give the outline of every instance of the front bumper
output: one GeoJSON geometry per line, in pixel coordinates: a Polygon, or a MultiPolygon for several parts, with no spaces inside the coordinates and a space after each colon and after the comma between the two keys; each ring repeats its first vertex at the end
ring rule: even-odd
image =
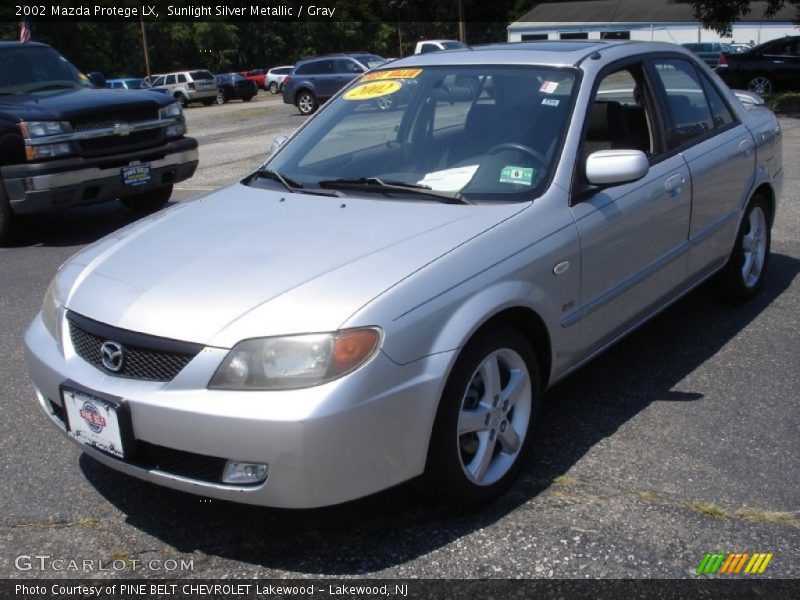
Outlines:
{"type": "Polygon", "coordinates": [[[13,212],[20,214],[44,212],[51,209],[94,204],[118,198],[150,191],[188,179],[193,175],[198,163],[197,141],[193,138],[183,137],[154,148],[122,154],[93,158],[73,157],[56,160],[6,166],[1,169],[2,181],[13,212]],[[149,183],[133,187],[127,186],[122,182],[121,169],[134,164],[151,164],[151,179],[149,183]]]}
{"type": "Polygon", "coordinates": [[[39,402],[54,424],[67,435],[58,409],[63,405],[59,386],[69,379],[92,391],[125,399],[129,407],[134,438],[145,445],[197,455],[269,464],[267,481],[250,487],[204,481],[113,457],[68,437],[88,454],[115,469],[150,482],[196,494],[243,503],[290,508],[311,508],[339,503],[374,493],[415,477],[424,470],[429,439],[446,372],[452,357],[447,352],[407,365],[396,365],[381,352],[366,366],[337,381],[311,388],[276,392],[236,392],[205,389],[210,378],[228,350],[206,347],[169,384],[138,381],[109,376],[75,355],[62,317],[60,342],[55,341],[37,315],[25,336],[26,358],[39,402]]]}

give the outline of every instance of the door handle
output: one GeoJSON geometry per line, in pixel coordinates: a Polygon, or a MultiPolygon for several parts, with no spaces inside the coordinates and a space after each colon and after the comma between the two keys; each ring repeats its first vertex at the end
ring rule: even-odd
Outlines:
{"type": "Polygon", "coordinates": [[[748,140],[742,140],[739,145],[739,151],[744,155],[742,156],[748,157],[752,149],[752,143],[748,140]]]}
{"type": "Polygon", "coordinates": [[[664,187],[666,191],[675,194],[680,193],[681,188],[686,181],[683,175],[679,173],[668,176],[664,183],[664,187]]]}

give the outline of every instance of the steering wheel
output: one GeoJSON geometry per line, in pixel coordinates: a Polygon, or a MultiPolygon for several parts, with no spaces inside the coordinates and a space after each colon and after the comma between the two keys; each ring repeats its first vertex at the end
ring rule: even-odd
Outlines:
{"type": "Polygon", "coordinates": [[[548,161],[540,152],[526,145],[512,142],[502,143],[495,146],[488,150],[487,154],[490,155],[496,154],[504,150],[516,150],[528,155],[536,161],[541,166],[546,166],[548,161]]]}

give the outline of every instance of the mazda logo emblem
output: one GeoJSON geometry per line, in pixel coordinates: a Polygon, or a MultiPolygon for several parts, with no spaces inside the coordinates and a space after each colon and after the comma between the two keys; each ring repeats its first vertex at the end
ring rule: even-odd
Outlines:
{"type": "Polygon", "coordinates": [[[116,373],[122,369],[124,361],[124,348],[118,343],[111,341],[105,341],[101,347],[101,361],[104,367],[109,370],[116,373]]]}

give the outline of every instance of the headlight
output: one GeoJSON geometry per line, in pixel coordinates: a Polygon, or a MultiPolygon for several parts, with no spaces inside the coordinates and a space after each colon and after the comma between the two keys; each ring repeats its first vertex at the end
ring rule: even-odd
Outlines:
{"type": "Polygon", "coordinates": [[[25,139],[31,139],[60,134],[69,133],[71,130],[69,123],[56,121],[32,121],[28,122],[21,122],[19,125],[25,139]]]}
{"type": "Polygon", "coordinates": [[[26,156],[28,160],[34,160],[55,158],[69,155],[73,153],[71,144],[66,142],[60,142],[62,143],[51,144],[47,144],[32,146],[26,146],[26,156]]]}
{"type": "Polygon", "coordinates": [[[173,138],[182,136],[186,134],[186,126],[185,122],[181,121],[172,124],[166,127],[165,134],[167,138],[173,138]]]}
{"type": "Polygon", "coordinates": [[[56,339],[58,339],[58,311],[59,307],[57,286],[56,281],[56,276],[51,281],[46,291],[43,301],[41,312],[44,325],[48,332],[56,339]]]}
{"type": "Polygon", "coordinates": [[[179,102],[175,101],[164,107],[160,109],[159,114],[159,119],[167,119],[178,118],[182,116],[182,110],[181,106],[179,102]]]}
{"type": "Polygon", "coordinates": [[[376,328],[364,328],[347,330],[325,334],[315,334],[255,339],[240,342],[228,354],[214,375],[209,385],[211,389],[250,390],[277,390],[310,387],[331,381],[351,372],[364,364],[374,356],[379,347],[381,338],[380,330],[376,328]]]}

